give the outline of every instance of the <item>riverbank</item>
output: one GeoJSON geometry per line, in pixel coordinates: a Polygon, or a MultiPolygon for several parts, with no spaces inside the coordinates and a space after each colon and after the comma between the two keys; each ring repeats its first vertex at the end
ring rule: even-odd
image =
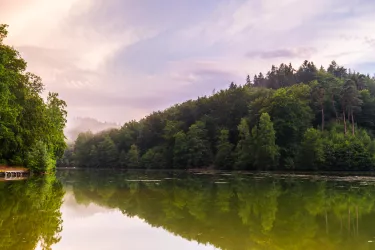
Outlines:
{"type": "Polygon", "coordinates": [[[318,176],[322,177],[325,176],[329,177],[333,176],[342,177],[353,177],[360,176],[375,177],[375,171],[304,171],[282,170],[258,171],[232,170],[226,170],[204,169],[143,169],[111,168],[89,168],[67,167],[57,167],[56,170],[59,171],[69,170],[84,171],[93,172],[98,171],[121,172],[146,172],[150,173],[157,172],[173,172],[180,173],[184,172],[192,174],[211,175],[234,175],[238,174],[251,175],[261,175],[265,176],[270,175],[276,175],[286,177],[286,176],[305,177],[318,176]]]}
{"type": "Polygon", "coordinates": [[[16,171],[28,172],[30,171],[26,168],[22,167],[12,167],[4,166],[0,166],[0,173],[2,173],[16,171]]]}

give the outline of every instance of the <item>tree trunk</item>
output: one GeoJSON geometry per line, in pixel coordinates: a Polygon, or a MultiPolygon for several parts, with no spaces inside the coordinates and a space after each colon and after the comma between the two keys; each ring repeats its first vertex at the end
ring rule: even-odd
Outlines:
{"type": "Polygon", "coordinates": [[[351,111],[351,116],[352,130],[352,134],[354,137],[355,133],[354,120],[353,114],[353,111],[351,111]]]}
{"type": "Polygon", "coordinates": [[[347,131],[346,120],[345,115],[345,111],[343,111],[343,115],[344,127],[344,133],[346,136],[347,131]]]}
{"type": "Polygon", "coordinates": [[[331,98],[332,106],[336,116],[336,123],[338,120],[338,115],[335,105],[334,101],[334,97],[332,94],[331,98]]]}
{"type": "Polygon", "coordinates": [[[324,121],[324,108],[322,105],[321,111],[322,119],[322,124],[321,129],[323,132],[324,128],[324,124],[325,126],[324,121]]]}

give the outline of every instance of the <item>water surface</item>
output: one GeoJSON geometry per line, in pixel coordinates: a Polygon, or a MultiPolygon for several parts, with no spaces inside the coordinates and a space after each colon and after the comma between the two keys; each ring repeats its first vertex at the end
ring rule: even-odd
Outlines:
{"type": "Polygon", "coordinates": [[[34,178],[24,181],[0,182],[0,249],[81,249],[158,249],[162,250],[177,249],[276,249],[375,249],[375,181],[374,177],[300,175],[219,173],[211,174],[176,172],[123,172],[67,170],[58,172],[57,178],[34,178]]]}

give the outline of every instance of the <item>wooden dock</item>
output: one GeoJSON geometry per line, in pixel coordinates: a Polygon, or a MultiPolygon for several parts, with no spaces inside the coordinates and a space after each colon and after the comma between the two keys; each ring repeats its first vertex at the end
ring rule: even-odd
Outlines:
{"type": "Polygon", "coordinates": [[[0,179],[1,177],[2,181],[13,180],[18,180],[25,179],[29,174],[29,170],[25,168],[21,167],[10,167],[0,166],[0,179]]]}

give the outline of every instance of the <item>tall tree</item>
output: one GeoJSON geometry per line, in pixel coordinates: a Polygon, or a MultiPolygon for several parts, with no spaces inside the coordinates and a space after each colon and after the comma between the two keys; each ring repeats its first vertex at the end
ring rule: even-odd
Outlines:
{"type": "Polygon", "coordinates": [[[236,147],[235,152],[236,159],[235,166],[238,169],[250,169],[252,166],[253,160],[252,155],[251,140],[251,136],[248,124],[246,118],[242,118],[240,124],[238,125],[239,139],[239,140],[236,147]]]}
{"type": "Polygon", "coordinates": [[[325,83],[315,81],[311,83],[312,91],[312,99],[314,106],[315,106],[320,110],[321,116],[321,128],[322,132],[324,130],[325,122],[325,113],[324,113],[326,98],[326,93],[327,89],[323,84],[325,83]]]}
{"type": "Polygon", "coordinates": [[[352,129],[352,135],[356,134],[355,133],[354,119],[354,115],[353,114],[355,109],[359,109],[361,104],[362,104],[362,100],[359,97],[359,93],[355,84],[352,80],[347,80],[343,86],[341,93],[341,97],[342,111],[344,123],[344,131],[345,135],[347,133],[346,114],[347,112],[347,117],[350,122],[351,119],[352,129]]]}
{"type": "Polygon", "coordinates": [[[210,144],[207,137],[207,132],[205,128],[205,123],[199,121],[194,124],[190,126],[187,134],[188,144],[189,157],[188,161],[188,165],[192,167],[208,167],[212,162],[212,151],[210,147],[210,144]]]}
{"type": "Polygon", "coordinates": [[[215,166],[219,167],[221,169],[230,169],[232,168],[234,163],[233,160],[233,155],[232,150],[234,146],[234,145],[229,142],[229,130],[224,129],[220,131],[219,139],[217,147],[217,153],[215,157],[215,166]]]}
{"type": "Polygon", "coordinates": [[[263,113],[260,118],[259,125],[258,127],[254,127],[252,132],[253,138],[253,142],[254,161],[254,165],[256,168],[266,170],[274,167],[278,164],[279,154],[279,149],[276,143],[276,134],[270,117],[268,113],[263,113]]]}
{"type": "Polygon", "coordinates": [[[251,80],[249,75],[247,75],[246,81],[246,85],[251,86],[252,85],[251,80]]]}
{"type": "Polygon", "coordinates": [[[0,127],[0,162],[16,165],[27,165],[29,161],[27,160],[28,156],[36,152],[35,149],[41,150],[45,146],[50,158],[54,161],[62,157],[67,146],[65,142],[64,131],[66,120],[66,103],[58,97],[58,93],[52,93],[48,94],[46,103],[42,97],[44,86],[40,77],[26,71],[26,63],[14,48],[4,44],[4,39],[8,34],[6,25],[0,24],[0,127]]]}
{"type": "Polygon", "coordinates": [[[335,116],[337,122],[339,120],[339,116],[337,110],[337,102],[339,102],[340,93],[341,89],[342,82],[341,79],[339,79],[328,73],[324,71],[319,71],[318,74],[318,85],[323,87],[325,92],[324,95],[325,96],[330,99],[331,105],[330,109],[331,109],[335,116]]]}
{"type": "Polygon", "coordinates": [[[317,77],[318,71],[313,62],[308,62],[310,61],[305,60],[303,64],[301,65],[296,74],[297,82],[302,83],[308,83],[312,81],[317,80],[317,77]]]}
{"type": "Polygon", "coordinates": [[[282,88],[277,90],[270,100],[270,105],[263,110],[263,112],[268,113],[273,119],[274,127],[276,131],[277,144],[281,149],[281,154],[284,160],[284,165],[293,165],[293,160],[297,151],[299,142],[300,142],[306,129],[311,126],[311,123],[313,119],[313,114],[309,105],[310,99],[310,87],[307,85],[302,84],[298,85],[295,85],[288,88],[282,88]]]}

